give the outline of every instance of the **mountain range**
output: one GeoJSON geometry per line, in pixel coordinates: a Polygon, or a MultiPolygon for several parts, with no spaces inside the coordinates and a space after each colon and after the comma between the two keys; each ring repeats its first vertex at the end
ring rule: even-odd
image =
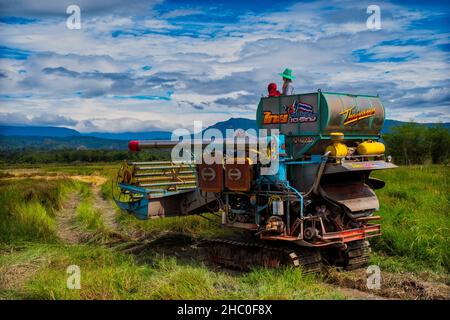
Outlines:
{"type": "MultiPolygon", "coordinates": [[[[171,139],[171,131],[159,131],[127,132],[115,133],[101,132],[81,133],[73,129],[63,127],[41,126],[16,126],[0,125],[0,150],[6,150],[27,148],[46,149],[127,149],[127,141],[131,140],[166,139],[171,139]]],[[[245,130],[252,129],[256,129],[256,123],[254,119],[240,118],[231,118],[225,121],[219,122],[209,127],[205,130],[212,128],[220,130],[225,135],[226,129],[235,129],[239,128],[245,130]]],[[[386,119],[381,133],[387,133],[394,127],[406,123],[401,121],[386,119]]],[[[439,124],[433,123],[424,123],[423,125],[430,126],[434,126],[439,124]]],[[[450,129],[450,123],[442,123],[443,126],[450,129]]]]}

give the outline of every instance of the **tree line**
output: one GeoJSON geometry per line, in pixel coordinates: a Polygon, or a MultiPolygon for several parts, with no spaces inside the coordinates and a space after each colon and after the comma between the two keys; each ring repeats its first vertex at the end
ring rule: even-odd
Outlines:
{"type": "Polygon", "coordinates": [[[417,164],[449,164],[450,150],[450,130],[441,125],[430,127],[415,123],[406,123],[406,124],[392,128],[390,132],[383,135],[383,140],[385,141],[387,149],[386,154],[393,156],[393,162],[397,164],[404,164],[408,165],[417,164]]]}

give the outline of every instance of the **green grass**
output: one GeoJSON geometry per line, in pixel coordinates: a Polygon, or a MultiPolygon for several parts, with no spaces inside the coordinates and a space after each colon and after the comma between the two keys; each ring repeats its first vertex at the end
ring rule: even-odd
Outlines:
{"type": "Polygon", "coordinates": [[[77,221],[81,226],[84,229],[88,231],[99,231],[104,230],[104,223],[101,212],[93,207],[91,200],[83,200],[78,206],[76,212],[76,217],[77,221]]]}
{"type": "Polygon", "coordinates": [[[79,183],[79,193],[82,198],[83,199],[88,200],[92,199],[93,195],[92,190],[89,184],[85,183],[79,183]]]}
{"type": "Polygon", "coordinates": [[[386,187],[377,191],[380,203],[380,211],[383,236],[372,241],[375,250],[379,253],[377,261],[386,266],[398,269],[401,264],[409,271],[420,271],[427,267],[438,272],[448,272],[450,268],[449,248],[450,244],[450,191],[449,186],[450,166],[428,166],[402,167],[395,169],[377,172],[375,176],[386,181],[386,187]]]}
{"type": "Polygon", "coordinates": [[[54,216],[56,211],[61,209],[62,204],[67,196],[68,192],[76,188],[76,184],[69,180],[60,179],[47,181],[45,180],[23,179],[19,180],[11,180],[0,182],[0,242],[37,241],[42,241],[46,242],[56,240],[54,216]]]}
{"type": "MultiPolygon", "coordinates": [[[[113,176],[118,173],[117,172],[113,172],[106,182],[101,185],[101,193],[103,197],[103,198],[107,199],[112,200],[113,183],[111,182],[113,181],[112,176],[113,176]]],[[[116,195],[118,190],[117,186],[114,186],[114,191],[116,195]]]]}

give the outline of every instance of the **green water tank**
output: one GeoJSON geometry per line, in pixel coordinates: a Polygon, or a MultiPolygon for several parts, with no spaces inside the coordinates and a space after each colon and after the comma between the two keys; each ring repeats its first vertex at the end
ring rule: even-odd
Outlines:
{"type": "Polygon", "coordinates": [[[344,143],[352,145],[352,141],[356,146],[356,142],[366,139],[379,140],[385,117],[385,109],[379,97],[375,96],[325,92],[319,90],[316,92],[286,96],[261,98],[257,111],[257,124],[259,129],[277,129],[286,136],[286,142],[287,148],[293,156],[297,158],[304,154],[321,153],[330,142],[332,132],[342,132],[344,136],[344,143]]]}

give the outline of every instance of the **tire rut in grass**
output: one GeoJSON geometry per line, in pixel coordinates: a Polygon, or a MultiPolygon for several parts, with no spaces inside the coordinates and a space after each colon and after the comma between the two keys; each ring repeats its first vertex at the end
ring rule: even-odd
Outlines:
{"type": "Polygon", "coordinates": [[[372,293],[351,288],[341,287],[334,285],[330,285],[330,289],[338,292],[348,299],[351,300],[393,300],[393,298],[385,297],[372,293]]]}
{"type": "Polygon", "coordinates": [[[103,220],[107,229],[114,232],[118,230],[118,225],[116,221],[116,210],[109,201],[103,198],[101,190],[99,185],[94,183],[91,187],[94,198],[94,205],[93,203],[94,208],[100,211],[102,215],[103,220]]]}
{"type": "Polygon", "coordinates": [[[84,235],[77,227],[75,223],[76,217],[76,211],[77,207],[80,202],[80,196],[78,192],[73,192],[68,195],[67,201],[63,204],[63,208],[58,212],[56,213],[56,217],[57,233],[58,237],[64,241],[70,244],[75,244],[79,243],[84,239],[84,235]]]}
{"type": "Polygon", "coordinates": [[[105,236],[112,241],[124,242],[129,241],[129,237],[123,234],[119,231],[119,227],[116,221],[116,211],[112,204],[103,198],[101,193],[100,184],[94,182],[89,185],[91,189],[93,197],[92,202],[92,208],[100,213],[105,227],[105,229],[99,229],[95,231],[84,231],[77,223],[77,206],[83,201],[83,197],[78,191],[70,193],[62,208],[56,215],[57,234],[60,239],[69,244],[74,244],[96,242],[101,241],[97,239],[105,236]]]}
{"type": "Polygon", "coordinates": [[[381,272],[381,280],[380,289],[376,289],[372,290],[367,288],[367,279],[366,268],[349,271],[339,271],[331,269],[327,271],[326,282],[341,288],[361,291],[381,297],[393,299],[431,300],[446,300],[450,299],[450,288],[447,284],[423,280],[413,274],[381,272]]]}

